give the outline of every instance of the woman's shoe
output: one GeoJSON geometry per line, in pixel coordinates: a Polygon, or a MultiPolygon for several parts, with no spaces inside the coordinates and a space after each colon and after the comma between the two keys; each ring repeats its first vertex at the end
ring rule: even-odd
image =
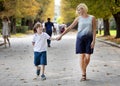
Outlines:
{"type": "Polygon", "coordinates": [[[82,75],[82,77],[80,81],[86,81],[86,74],[84,75],[82,75]]]}

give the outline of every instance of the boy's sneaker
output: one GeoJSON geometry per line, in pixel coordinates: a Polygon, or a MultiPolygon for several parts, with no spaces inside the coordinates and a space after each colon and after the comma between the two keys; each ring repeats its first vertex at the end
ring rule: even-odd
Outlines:
{"type": "Polygon", "coordinates": [[[36,73],[38,77],[40,74],[40,69],[37,69],[36,73]]]}
{"type": "Polygon", "coordinates": [[[44,74],[41,75],[41,80],[46,80],[46,78],[44,74]]]}
{"type": "Polygon", "coordinates": [[[51,47],[49,43],[48,47],[51,47]]]}

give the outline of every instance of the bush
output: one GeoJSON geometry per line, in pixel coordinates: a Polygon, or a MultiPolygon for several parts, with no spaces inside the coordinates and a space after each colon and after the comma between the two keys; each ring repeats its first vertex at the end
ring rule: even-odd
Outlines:
{"type": "Polygon", "coordinates": [[[110,26],[111,31],[112,30],[116,30],[116,26],[115,25],[111,25],[113,26],[110,26]]]}
{"type": "Polygon", "coordinates": [[[16,32],[19,33],[26,33],[28,30],[28,26],[16,26],[16,32]]]}

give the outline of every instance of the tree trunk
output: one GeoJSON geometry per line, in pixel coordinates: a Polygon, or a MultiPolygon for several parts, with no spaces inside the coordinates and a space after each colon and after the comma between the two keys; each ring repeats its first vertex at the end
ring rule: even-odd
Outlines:
{"type": "Polygon", "coordinates": [[[0,13],[2,10],[3,12],[5,8],[3,3],[5,2],[0,0],[0,13]]]}
{"type": "Polygon", "coordinates": [[[104,36],[106,36],[110,35],[109,27],[109,23],[108,19],[104,19],[103,22],[104,20],[104,36]]]}
{"type": "Polygon", "coordinates": [[[116,38],[120,38],[120,12],[116,13],[118,14],[113,14],[114,17],[116,22],[116,27],[117,31],[115,39],[116,38]]]}
{"type": "Polygon", "coordinates": [[[2,29],[2,19],[0,17],[0,29],[2,29]]]}
{"type": "Polygon", "coordinates": [[[11,17],[10,21],[11,19],[11,32],[15,34],[16,34],[16,18],[12,17],[11,17]]]}
{"type": "Polygon", "coordinates": [[[30,19],[26,21],[26,25],[27,25],[29,30],[32,30],[33,28],[33,23],[32,19],[30,19]]]}
{"type": "Polygon", "coordinates": [[[25,26],[26,25],[25,22],[25,18],[22,18],[21,21],[21,26],[25,26]]]}

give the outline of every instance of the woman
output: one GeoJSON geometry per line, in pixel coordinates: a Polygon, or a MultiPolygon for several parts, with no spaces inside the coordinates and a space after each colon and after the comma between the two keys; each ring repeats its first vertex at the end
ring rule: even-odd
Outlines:
{"type": "Polygon", "coordinates": [[[96,33],[96,20],[94,16],[90,15],[86,12],[88,12],[88,7],[85,5],[87,4],[81,3],[77,6],[76,11],[79,15],[67,29],[56,39],[59,40],[62,38],[63,34],[64,35],[71,30],[74,26],[78,24],[78,31],[76,41],[76,54],[79,54],[80,56],[80,65],[82,73],[82,76],[81,81],[85,81],[86,79],[86,73],[87,67],[90,61],[90,57],[93,52],[94,47],[95,43],[96,33]]]}
{"type": "Polygon", "coordinates": [[[10,48],[10,42],[8,36],[9,38],[10,32],[9,26],[10,22],[9,19],[5,16],[3,17],[2,26],[3,26],[2,31],[2,35],[4,40],[5,48],[6,46],[7,41],[6,43],[7,40],[10,48]]]}

